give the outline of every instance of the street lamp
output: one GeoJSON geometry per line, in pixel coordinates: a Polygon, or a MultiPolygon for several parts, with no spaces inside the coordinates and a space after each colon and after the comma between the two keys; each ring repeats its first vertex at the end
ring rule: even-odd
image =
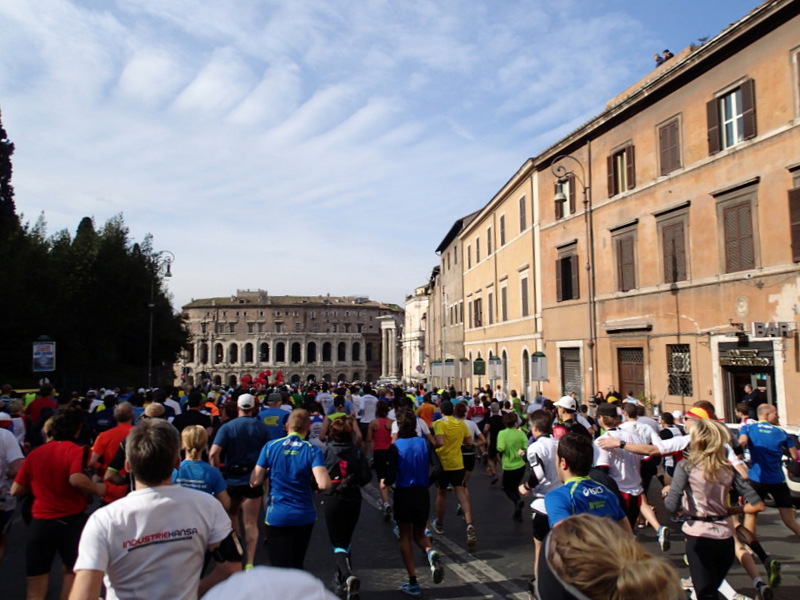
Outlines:
{"type": "MultiPolygon", "coordinates": [[[[587,306],[588,312],[588,364],[590,387],[590,398],[594,398],[595,392],[594,358],[595,340],[595,301],[593,263],[594,251],[593,224],[591,184],[586,177],[586,171],[581,161],[571,155],[559,155],[552,160],[551,170],[557,179],[556,192],[553,200],[562,206],[566,202],[567,198],[564,192],[564,185],[570,177],[580,183],[583,193],[584,215],[587,248],[586,257],[587,290],[588,298],[587,306]],[[572,161],[580,167],[581,177],[577,175],[574,169],[569,169],[563,162],[572,161]]],[[[565,214],[562,208],[561,214],[565,214]]]]}
{"type": "Polygon", "coordinates": [[[152,369],[154,310],[155,304],[154,300],[155,284],[156,279],[160,271],[164,268],[164,277],[171,278],[171,265],[174,261],[175,257],[173,253],[167,250],[156,253],[153,257],[153,270],[151,278],[151,284],[149,308],[149,333],[147,385],[148,389],[152,389],[152,369]]]}

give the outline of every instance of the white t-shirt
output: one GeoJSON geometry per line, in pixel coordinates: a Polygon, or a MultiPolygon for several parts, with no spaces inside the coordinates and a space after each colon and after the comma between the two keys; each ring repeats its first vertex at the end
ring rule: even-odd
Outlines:
{"type": "Polygon", "coordinates": [[[481,433],[480,429],[477,423],[469,419],[461,419],[466,424],[469,431],[470,431],[470,435],[473,439],[473,443],[477,443],[478,437],[481,433]]]}
{"type": "Polygon", "coordinates": [[[531,504],[532,509],[542,514],[547,514],[544,500],[544,496],[549,492],[563,485],[559,478],[557,468],[557,454],[558,440],[548,436],[540,436],[527,448],[527,461],[536,474],[539,480],[538,484],[533,490],[534,499],[531,504]]]}
{"type": "Polygon", "coordinates": [[[332,394],[328,392],[320,392],[316,397],[316,401],[322,405],[323,409],[323,413],[327,414],[329,408],[333,402],[334,399],[332,394]]]}
{"type": "MultiPolygon", "coordinates": [[[[430,435],[430,429],[423,419],[417,417],[416,433],[418,437],[430,435]]],[[[391,435],[394,436],[399,434],[399,428],[397,424],[396,420],[393,420],[391,428],[391,435]]]]}
{"type": "Polygon", "coordinates": [[[374,395],[366,394],[363,396],[359,397],[357,401],[359,420],[362,423],[369,423],[376,418],[376,409],[378,400],[374,395]]]}
{"type": "MultiPolygon", "coordinates": [[[[618,485],[620,492],[636,495],[642,494],[643,490],[641,476],[640,464],[643,457],[620,448],[616,448],[609,450],[603,450],[598,447],[599,451],[597,455],[596,466],[608,467],[610,476],[618,485]]],[[[633,432],[619,428],[607,432],[598,439],[613,437],[627,443],[644,444],[643,440],[633,432]]]]}
{"type": "Polygon", "coordinates": [[[494,400],[497,401],[502,404],[504,402],[505,398],[505,393],[501,390],[497,390],[494,395],[494,400]]]}
{"type": "Polygon", "coordinates": [[[632,432],[642,439],[646,444],[657,445],[656,442],[661,440],[660,436],[653,432],[653,430],[645,424],[638,421],[626,421],[618,427],[621,429],[632,432]]]}
{"type": "Polygon", "coordinates": [[[122,598],[169,598],[173,600],[196,600],[201,571],[208,546],[223,541],[231,531],[230,519],[219,501],[212,495],[192,489],[174,485],[166,485],[131,492],[128,496],[99,509],[91,515],[82,533],[75,570],[96,570],[106,572],[105,583],[108,589],[107,600],[122,598]],[[143,586],[152,586],[147,592],[143,586]]]}
{"type": "Polygon", "coordinates": [[[591,432],[592,425],[591,424],[582,414],[576,412],[575,417],[576,421],[582,425],[589,431],[591,432]]]}
{"type": "Polygon", "coordinates": [[[16,506],[16,498],[10,495],[10,490],[13,479],[7,477],[6,472],[14,461],[25,458],[16,437],[11,431],[4,429],[0,429],[0,512],[7,511],[13,511],[16,506]]]}
{"type": "Polygon", "coordinates": [[[647,425],[649,427],[658,435],[662,429],[659,423],[654,419],[650,417],[645,416],[637,417],[637,422],[647,425]]]}
{"type": "MultiPolygon", "coordinates": [[[[654,444],[662,455],[670,454],[680,452],[689,447],[690,441],[690,436],[688,435],[678,436],[665,440],[658,439],[654,444]]],[[[725,444],[727,457],[731,465],[735,467],[743,463],[742,459],[738,457],[730,445],[725,444]]]]}

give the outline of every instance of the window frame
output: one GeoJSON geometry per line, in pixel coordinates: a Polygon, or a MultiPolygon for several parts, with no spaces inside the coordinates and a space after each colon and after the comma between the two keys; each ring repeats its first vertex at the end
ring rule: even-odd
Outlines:
{"type": "Polygon", "coordinates": [[[612,197],[635,188],[636,184],[635,173],[635,145],[630,141],[616,148],[607,156],[608,198],[612,197]]]}
{"type": "MultiPolygon", "coordinates": [[[[567,198],[567,202],[563,203],[557,202],[555,206],[555,217],[557,221],[567,216],[564,210],[566,204],[569,206],[569,214],[574,214],[577,208],[575,195],[576,187],[575,183],[576,179],[573,173],[568,173],[563,179],[561,183],[562,187],[562,192],[567,198]]],[[[554,184],[554,193],[557,193],[557,187],[560,180],[556,180],[554,184]]]]}
{"type": "Polygon", "coordinates": [[[657,125],[657,138],[659,153],[659,170],[661,177],[666,175],[682,168],[681,143],[681,128],[682,122],[679,114],[657,125]]]}
{"type": "MultiPolygon", "coordinates": [[[[759,231],[758,222],[758,181],[716,195],[717,223],[720,264],[720,273],[725,274],[739,273],[760,268],[761,264],[759,231]],[[731,258],[728,252],[729,242],[727,233],[725,216],[728,210],[745,205],[749,206],[750,215],[752,264],[734,268],[730,266],[731,258]]],[[[738,258],[741,259],[741,251],[738,258]]]]}
{"type": "Polygon", "coordinates": [[[637,245],[638,239],[637,222],[611,231],[616,271],[616,290],[620,292],[626,292],[637,289],[639,283],[637,245]]]}
{"type": "Polygon", "coordinates": [[[523,318],[530,316],[530,304],[529,300],[530,296],[529,289],[529,276],[527,271],[520,274],[520,316],[523,318]]]}
{"type": "Polygon", "coordinates": [[[577,241],[558,248],[556,264],[556,301],[561,302],[580,299],[580,277],[579,258],[577,250],[577,241]],[[565,277],[567,264],[569,264],[569,278],[565,277]],[[566,292],[570,292],[568,298],[566,292]]]}
{"type": "Polygon", "coordinates": [[[505,214],[501,214],[498,218],[499,247],[503,247],[506,243],[506,233],[505,218],[505,214]]]}
{"type": "Polygon", "coordinates": [[[519,198],[519,217],[520,233],[523,233],[527,228],[527,200],[525,194],[519,198]]]}
{"type": "MultiPolygon", "coordinates": [[[[706,108],[707,118],[707,130],[709,155],[713,155],[739,145],[757,135],[757,118],[755,80],[749,77],[745,77],[715,93],[713,99],[707,102],[706,108]],[[732,96],[735,98],[738,91],[740,95],[741,111],[731,122],[736,123],[741,117],[741,138],[726,144],[727,136],[724,132],[724,124],[723,113],[725,99],[732,96]]],[[[739,126],[737,123],[736,128],[738,133],[739,126]]]]}

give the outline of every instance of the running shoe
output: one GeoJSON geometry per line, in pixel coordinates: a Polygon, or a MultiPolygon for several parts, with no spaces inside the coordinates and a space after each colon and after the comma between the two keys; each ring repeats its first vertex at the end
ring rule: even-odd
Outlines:
{"type": "Polygon", "coordinates": [[[769,587],[775,589],[782,583],[781,564],[778,560],[772,558],[767,560],[765,566],[769,581],[769,587]]]}
{"type": "Polygon", "coordinates": [[[434,517],[430,522],[430,528],[438,535],[444,535],[444,530],[443,526],[439,523],[437,518],[434,517]]]}
{"type": "Polygon", "coordinates": [[[377,506],[379,510],[383,510],[384,508],[384,504],[385,504],[382,499],[383,498],[378,498],[377,502],[377,506]]]}
{"type": "Polygon", "coordinates": [[[432,532],[430,528],[426,526],[425,531],[425,536],[429,538],[432,536],[432,532]]]}
{"type": "Polygon", "coordinates": [[[386,502],[383,507],[384,517],[384,521],[388,522],[392,517],[392,509],[390,503],[386,502]]]}
{"type": "Polygon", "coordinates": [[[687,577],[689,578],[681,578],[681,585],[683,589],[689,591],[689,590],[693,590],[693,583],[691,577],[687,577]]]}
{"type": "Polygon", "coordinates": [[[757,595],[758,600],[773,600],[773,592],[770,586],[763,582],[759,582],[755,587],[757,595]]]}
{"type": "Polygon", "coordinates": [[[470,523],[466,525],[467,541],[467,547],[471,548],[475,546],[477,542],[477,536],[476,531],[474,525],[470,523]]]}
{"type": "Polygon", "coordinates": [[[354,600],[359,598],[360,580],[355,575],[350,575],[346,580],[344,587],[345,591],[347,600],[354,600]]]}
{"type": "Polygon", "coordinates": [[[496,474],[492,474],[491,477],[490,484],[494,485],[495,484],[498,482],[498,478],[496,474]]]}
{"type": "Polygon", "coordinates": [[[421,590],[419,584],[412,584],[408,582],[404,582],[401,587],[401,591],[407,595],[414,597],[421,597],[421,590]]]}
{"type": "Polygon", "coordinates": [[[399,528],[396,522],[393,522],[392,526],[392,530],[394,534],[398,539],[400,536],[399,528]]]}
{"type": "Polygon", "coordinates": [[[430,549],[427,554],[428,561],[430,566],[431,574],[434,584],[438,584],[441,583],[444,577],[444,569],[441,563],[441,558],[439,552],[434,549],[430,549]]]}
{"type": "Polygon", "coordinates": [[[663,552],[668,552],[671,546],[670,537],[670,532],[669,528],[665,526],[661,526],[658,531],[658,542],[660,547],[663,552]]]}
{"type": "Polygon", "coordinates": [[[457,504],[456,515],[458,516],[462,516],[463,514],[463,509],[461,504],[459,503],[457,504]]]}

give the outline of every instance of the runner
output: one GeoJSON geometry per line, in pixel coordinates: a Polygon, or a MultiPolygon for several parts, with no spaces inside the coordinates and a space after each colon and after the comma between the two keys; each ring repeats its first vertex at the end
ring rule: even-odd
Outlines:
{"type": "Polygon", "coordinates": [[[380,510],[384,511],[384,517],[387,522],[391,519],[391,506],[389,502],[389,489],[383,482],[386,476],[386,471],[388,467],[388,452],[392,442],[391,430],[395,422],[387,418],[389,405],[384,402],[378,402],[376,406],[376,418],[370,423],[367,435],[367,441],[372,450],[372,458],[379,484],[380,499],[378,501],[380,510]]]}
{"type": "Polygon", "coordinates": [[[483,424],[483,432],[488,442],[488,448],[487,453],[488,461],[487,472],[490,476],[490,484],[496,484],[498,480],[497,474],[500,469],[500,462],[498,461],[497,440],[499,434],[503,427],[503,417],[500,410],[500,404],[497,402],[492,402],[489,408],[490,412],[483,424]]]}
{"type": "MultiPolygon", "coordinates": [[[[133,427],[133,419],[134,415],[133,406],[126,401],[116,405],[114,414],[117,425],[99,435],[94,444],[88,466],[94,470],[98,476],[103,477],[106,469],[111,463],[122,441],[126,439],[133,427]]],[[[102,500],[103,504],[108,504],[125,496],[128,491],[128,485],[116,485],[107,481],[107,491],[102,500]]]]}
{"type": "MultiPolygon", "coordinates": [[[[0,564],[2,564],[5,548],[16,507],[16,498],[10,494],[11,485],[22,464],[24,457],[17,439],[10,430],[0,427],[0,564]]],[[[4,416],[8,417],[7,413],[0,413],[0,417],[4,416]]]]}
{"type": "Polygon", "coordinates": [[[181,463],[178,469],[173,472],[172,483],[181,486],[199,490],[212,495],[218,499],[227,512],[230,507],[231,502],[226,483],[219,470],[202,460],[203,453],[207,450],[208,436],[204,427],[197,425],[192,425],[185,428],[181,433],[181,445],[185,452],[186,458],[181,463]]]}
{"type": "Polygon", "coordinates": [[[269,439],[273,440],[285,437],[286,433],[286,422],[290,413],[282,408],[283,398],[281,392],[273,391],[267,398],[267,406],[261,409],[258,415],[258,419],[262,421],[266,426],[269,432],[269,439]]]}
{"type": "Polygon", "coordinates": [[[525,452],[528,445],[528,440],[524,433],[517,428],[517,414],[513,411],[503,415],[503,421],[505,428],[498,435],[497,450],[501,457],[503,472],[503,490],[514,505],[513,517],[515,521],[522,522],[522,511],[524,504],[521,498],[519,488],[525,472],[525,452]]]}

